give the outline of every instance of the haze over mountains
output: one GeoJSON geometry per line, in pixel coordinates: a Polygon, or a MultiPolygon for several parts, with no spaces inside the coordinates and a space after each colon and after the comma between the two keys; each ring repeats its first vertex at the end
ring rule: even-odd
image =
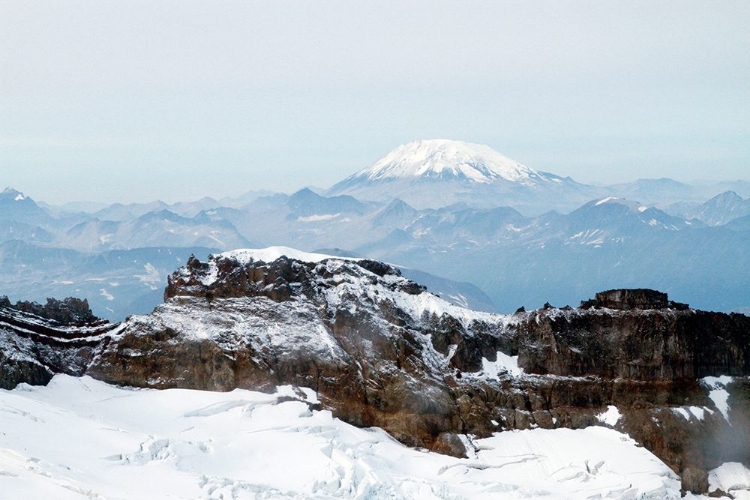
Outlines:
{"type": "Polygon", "coordinates": [[[588,185],[522,165],[484,146],[444,140],[428,140],[402,145],[371,166],[352,175],[319,194],[307,188],[290,195],[255,192],[236,199],[203,199],[193,202],[92,206],[74,204],[63,207],[46,206],[15,190],[6,189],[0,196],[0,275],[6,288],[0,292],[14,299],[34,300],[72,295],[88,298],[97,314],[116,320],[130,313],[147,312],[160,301],[165,278],[193,252],[203,259],[208,253],[244,247],[287,246],[374,258],[400,265],[450,300],[479,309],[511,312],[520,306],[534,307],[548,301],[562,306],[606,288],[645,287],[662,289],[677,299],[704,309],[727,311],[750,306],[750,183],[743,181],[695,186],[668,179],[646,180],[606,187],[588,185]]]}

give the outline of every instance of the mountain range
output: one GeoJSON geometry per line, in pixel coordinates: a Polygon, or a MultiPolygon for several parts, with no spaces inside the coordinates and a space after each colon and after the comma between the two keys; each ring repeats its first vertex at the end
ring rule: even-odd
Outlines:
{"type": "Polygon", "coordinates": [[[668,179],[644,180],[609,187],[591,186],[527,167],[484,146],[441,139],[406,144],[320,194],[306,188],[290,195],[255,191],[239,198],[219,200],[206,198],[193,202],[89,206],[85,212],[46,205],[10,188],[0,194],[0,277],[5,285],[2,292],[16,299],[43,300],[48,296],[78,295],[87,298],[98,315],[117,320],[128,314],[147,312],[160,301],[159,291],[174,264],[192,254],[202,257],[235,248],[285,245],[310,251],[335,249],[336,254],[380,259],[401,266],[403,271],[430,283],[437,294],[478,309],[511,312],[520,306],[534,307],[545,301],[568,305],[603,288],[646,287],[662,289],[683,300],[709,310],[730,311],[750,307],[750,198],[750,184],[743,182],[694,187],[668,179]],[[736,191],[714,192],[732,186],[736,191]]]}

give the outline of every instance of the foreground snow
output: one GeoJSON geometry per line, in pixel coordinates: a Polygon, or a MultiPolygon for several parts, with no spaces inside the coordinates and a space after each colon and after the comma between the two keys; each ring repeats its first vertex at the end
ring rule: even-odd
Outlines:
{"type": "Polygon", "coordinates": [[[734,462],[724,464],[710,473],[709,478],[709,491],[719,490],[732,494],[736,500],[750,500],[750,470],[742,464],[734,462]]]}
{"type": "Polygon", "coordinates": [[[0,391],[0,490],[3,498],[106,499],[208,499],[353,498],[357,499],[644,498],[679,498],[679,480],[665,465],[625,435],[600,427],[574,431],[565,429],[506,432],[475,441],[476,453],[467,460],[406,448],[378,429],[358,429],[333,418],[328,411],[311,411],[307,402],[316,403],[314,392],[283,387],[274,395],[238,390],[222,393],[181,390],[134,390],[110,386],[87,377],[80,379],[57,375],[47,387],[20,386],[15,391],[0,391]],[[300,400],[277,403],[278,396],[291,396],[300,400]]]}

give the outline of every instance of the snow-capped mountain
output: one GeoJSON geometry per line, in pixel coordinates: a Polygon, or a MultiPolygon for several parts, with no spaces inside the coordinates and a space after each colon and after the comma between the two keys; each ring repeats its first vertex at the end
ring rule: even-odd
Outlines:
{"type": "Polygon", "coordinates": [[[371,166],[356,173],[333,186],[326,194],[331,195],[348,194],[361,199],[385,202],[398,198],[417,208],[436,208],[460,202],[479,207],[512,206],[533,213],[539,213],[553,208],[564,209],[591,199],[598,192],[596,188],[579,184],[569,178],[564,178],[545,172],[540,172],[502,155],[488,146],[457,141],[456,140],[423,140],[401,145],[371,166]]]}
{"type": "Polygon", "coordinates": [[[0,194],[0,219],[12,219],[15,221],[38,224],[49,221],[50,217],[46,211],[37,205],[33,199],[18,191],[12,188],[5,188],[0,194]]]}
{"type": "Polygon", "coordinates": [[[478,183],[489,183],[500,179],[530,185],[540,181],[549,181],[560,182],[559,178],[542,174],[498,153],[488,146],[449,140],[422,140],[400,146],[371,166],[353,175],[349,179],[365,178],[369,181],[414,177],[443,179],[460,179],[478,183]]]}

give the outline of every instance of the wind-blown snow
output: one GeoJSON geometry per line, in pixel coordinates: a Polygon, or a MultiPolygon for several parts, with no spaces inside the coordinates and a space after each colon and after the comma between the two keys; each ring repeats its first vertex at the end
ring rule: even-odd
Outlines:
{"type": "Polygon", "coordinates": [[[514,182],[529,182],[532,178],[548,180],[544,175],[500,154],[487,146],[451,140],[423,140],[402,145],[397,148],[371,166],[353,175],[352,178],[365,178],[369,180],[379,180],[403,178],[434,177],[446,177],[461,178],[476,183],[489,183],[499,179],[514,182]]]}
{"type": "Polygon", "coordinates": [[[331,281],[338,285],[326,290],[327,303],[334,308],[352,296],[365,298],[374,303],[389,301],[415,318],[419,318],[426,313],[435,315],[439,317],[446,313],[461,321],[466,326],[474,321],[481,321],[493,323],[507,323],[511,317],[490,313],[475,311],[458,306],[426,291],[418,294],[410,294],[395,290],[389,285],[398,282],[407,282],[407,278],[391,275],[386,275],[375,283],[370,279],[374,274],[363,270],[366,275],[361,277],[357,277],[344,273],[342,268],[346,263],[343,259],[333,258],[320,265],[327,265],[326,274],[334,275],[331,281]]]}
{"type": "Polygon", "coordinates": [[[240,264],[245,265],[253,261],[261,261],[269,263],[274,261],[283,256],[288,258],[306,262],[316,263],[326,259],[334,258],[344,260],[352,260],[347,258],[330,256],[324,254],[304,252],[293,248],[282,246],[275,246],[262,249],[240,249],[219,254],[218,257],[220,257],[237,260],[240,264]]]}
{"type": "Polygon", "coordinates": [[[332,417],[329,411],[312,411],[306,402],[315,396],[311,391],[282,387],[276,395],[239,390],[223,393],[183,390],[133,390],[113,387],[86,377],[80,379],[57,375],[47,387],[20,386],[14,391],[0,391],[0,488],[3,498],[106,499],[357,499],[450,500],[525,498],[575,499],[586,498],[630,498],[679,499],[679,480],[671,470],[627,436],[607,428],[536,430],[500,433],[472,442],[476,449],[475,458],[460,459],[404,447],[379,429],[357,429],[332,417]],[[300,401],[277,402],[278,396],[291,396],[300,401]]]}
{"type": "Polygon", "coordinates": [[[230,352],[248,343],[257,351],[270,348],[281,358],[288,356],[294,358],[301,352],[312,354],[321,359],[344,359],[347,355],[326,328],[311,302],[291,300],[278,303],[264,297],[219,298],[213,302],[221,304],[219,315],[208,301],[191,297],[177,297],[157,307],[150,316],[133,316],[127,325],[130,331],[135,332],[169,328],[180,331],[184,338],[194,340],[211,339],[230,352]]]}
{"type": "Polygon", "coordinates": [[[293,248],[282,246],[274,246],[261,249],[239,249],[218,254],[212,255],[209,261],[209,271],[206,276],[202,279],[202,283],[207,286],[215,282],[218,277],[218,268],[216,264],[217,260],[222,259],[235,260],[241,265],[246,265],[254,261],[262,261],[268,263],[272,262],[284,256],[290,259],[298,260],[303,262],[316,263],[328,259],[352,260],[344,257],[338,257],[317,253],[304,252],[293,248]]]}
{"type": "MultiPolygon", "coordinates": [[[[483,321],[497,323],[509,321],[510,317],[491,313],[474,311],[451,303],[431,293],[408,294],[394,289],[396,282],[409,282],[406,278],[393,275],[386,275],[373,281],[376,275],[360,267],[363,276],[358,276],[344,271],[343,266],[361,259],[349,258],[306,252],[283,246],[276,246],[263,249],[240,249],[210,256],[208,274],[201,278],[202,283],[207,286],[219,279],[217,261],[221,259],[235,260],[242,266],[254,261],[272,262],[283,256],[295,260],[326,266],[326,275],[333,275],[331,281],[337,285],[326,290],[327,303],[334,307],[338,306],[344,298],[354,296],[366,298],[375,303],[387,300],[407,312],[415,318],[420,318],[425,312],[439,316],[446,313],[467,324],[473,321],[483,321]]],[[[183,273],[190,273],[187,269],[183,268],[183,273]]]]}

